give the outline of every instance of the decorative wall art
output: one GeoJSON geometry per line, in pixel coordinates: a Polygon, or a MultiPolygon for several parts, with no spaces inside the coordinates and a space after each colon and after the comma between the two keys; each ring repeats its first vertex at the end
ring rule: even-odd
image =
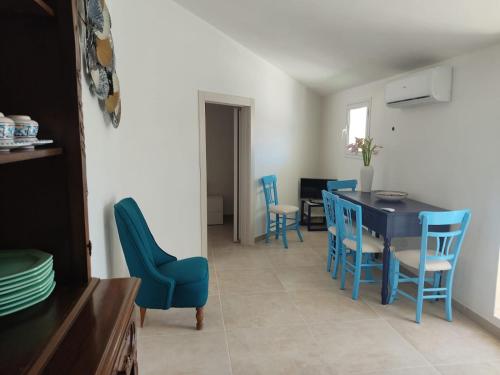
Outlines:
{"type": "Polygon", "coordinates": [[[85,25],[85,29],[84,36],[85,40],[84,47],[85,69],[89,79],[91,90],[95,94],[102,104],[104,109],[109,115],[112,123],[114,127],[118,127],[120,122],[121,114],[121,110],[120,87],[118,77],[116,73],[114,48],[111,30],[111,18],[105,0],[83,0],[83,11],[84,13],[82,21],[85,25]]]}

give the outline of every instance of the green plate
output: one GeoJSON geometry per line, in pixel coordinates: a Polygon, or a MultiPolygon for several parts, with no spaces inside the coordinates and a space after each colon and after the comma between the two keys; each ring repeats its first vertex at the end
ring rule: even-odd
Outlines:
{"type": "Polygon", "coordinates": [[[2,295],[24,287],[31,286],[41,282],[45,278],[51,273],[52,269],[52,262],[46,265],[43,269],[39,269],[36,274],[30,275],[28,277],[24,276],[19,280],[15,280],[4,285],[0,283],[0,295],[2,295]]]}
{"type": "Polygon", "coordinates": [[[54,280],[54,270],[50,274],[37,284],[19,289],[13,291],[0,296],[0,310],[6,305],[14,302],[18,300],[27,298],[47,288],[54,280]]]}
{"type": "Polygon", "coordinates": [[[28,249],[24,250],[4,250],[0,251],[0,282],[4,282],[14,278],[30,274],[42,267],[48,262],[52,260],[52,255],[35,249],[28,249]]]}
{"type": "Polygon", "coordinates": [[[0,316],[7,315],[29,307],[34,305],[44,300],[51,294],[55,287],[56,284],[54,280],[45,290],[34,295],[27,299],[12,304],[7,307],[0,309],[0,316]]]}

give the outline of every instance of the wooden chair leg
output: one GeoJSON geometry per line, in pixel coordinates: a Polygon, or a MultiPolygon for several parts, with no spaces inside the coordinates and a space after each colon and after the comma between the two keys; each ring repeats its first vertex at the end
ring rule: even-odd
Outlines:
{"type": "Polygon", "coordinates": [[[147,309],[143,307],[140,307],[140,318],[141,328],[143,327],[144,319],[145,319],[146,311],[147,309]]]}
{"type": "Polygon", "coordinates": [[[196,327],[197,330],[202,330],[203,327],[204,311],[203,307],[200,307],[196,308],[196,318],[197,322],[196,327]]]}

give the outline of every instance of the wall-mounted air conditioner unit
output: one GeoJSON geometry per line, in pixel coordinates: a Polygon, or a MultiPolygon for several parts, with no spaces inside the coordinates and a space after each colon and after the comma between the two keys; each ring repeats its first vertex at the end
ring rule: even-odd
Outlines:
{"type": "Polygon", "coordinates": [[[402,107],[425,103],[449,102],[451,99],[452,75],[452,66],[438,66],[432,68],[417,72],[401,78],[396,79],[386,84],[385,91],[385,100],[387,105],[391,107],[402,107]]]}

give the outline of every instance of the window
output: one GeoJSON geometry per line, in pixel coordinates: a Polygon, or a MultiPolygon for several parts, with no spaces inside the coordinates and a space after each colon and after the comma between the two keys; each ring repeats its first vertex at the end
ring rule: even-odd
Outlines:
{"type": "MultiPolygon", "coordinates": [[[[369,101],[348,105],[347,110],[347,115],[346,138],[345,136],[346,145],[355,143],[356,138],[364,138],[369,137],[369,130],[370,108],[370,101],[369,101]]],[[[346,153],[351,154],[353,153],[346,150],[346,153]]]]}

